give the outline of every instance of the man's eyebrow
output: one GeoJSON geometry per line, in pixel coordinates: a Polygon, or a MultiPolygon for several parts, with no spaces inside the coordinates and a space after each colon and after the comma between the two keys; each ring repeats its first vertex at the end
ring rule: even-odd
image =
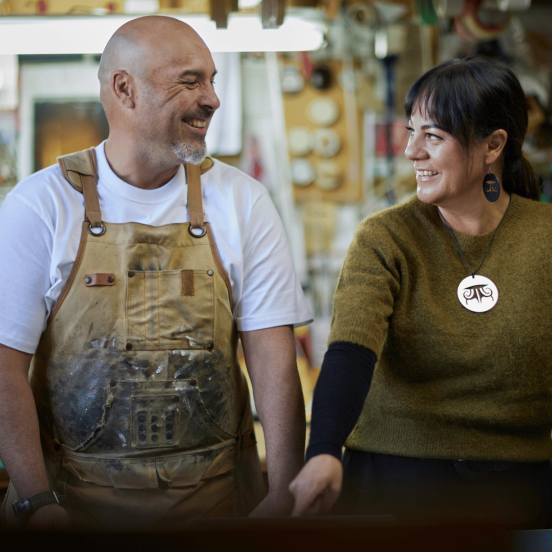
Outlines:
{"type": "MultiPolygon", "coordinates": [[[[187,70],[179,74],[179,78],[192,77],[201,78],[205,74],[203,71],[193,70],[187,70]]],[[[217,74],[217,70],[215,70],[212,75],[211,78],[213,78],[217,74]]]]}

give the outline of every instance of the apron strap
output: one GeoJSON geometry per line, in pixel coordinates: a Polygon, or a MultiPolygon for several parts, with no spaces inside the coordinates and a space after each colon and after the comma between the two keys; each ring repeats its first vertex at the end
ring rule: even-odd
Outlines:
{"type": "Polygon", "coordinates": [[[85,205],[85,218],[93,228],[103,227],[98,195],[97,190],[98,175],[95,150],[94,147],[90,149],[75,153],[59,157],[58,162],[64,176],[75,189],[83,194],[85,205]]]}
{"type": "Polygon", "coordinates": [[[97,188],[98,176],[95,151],[94,148],[87,150],[93,169],[93,175],[81,175],[85,205],[85,217],[93,228],[102,227],[102,219],[97,188]]]}
{"type": "Polygon", "coordinates": [[[190,223],[192,228],[204,228],[204,216],[202,198],[201,180],[200,165],[186,164],[185,166],[186,170],[188,189],[188,207],[190,223]]]}

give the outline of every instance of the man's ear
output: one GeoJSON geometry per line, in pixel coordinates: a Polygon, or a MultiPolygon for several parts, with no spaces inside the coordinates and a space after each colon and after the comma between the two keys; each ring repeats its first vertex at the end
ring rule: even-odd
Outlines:
{"type": "Polygon", "coordinates": [[[508,136],[506,131],[502,129],[497,129],[486,138],[487,149],[485,157],[485,164],[490,165],[494,163],[498,159],[502,153],[507,141],[508,136]]]}
{"type": "Polygon", "coordinates": [[[135,83],[133,77],[124,70],[117,70],[111,75],[110,79],[111,89],[120,105],[128,109],[133,109],[135,106],[135,83]]]}

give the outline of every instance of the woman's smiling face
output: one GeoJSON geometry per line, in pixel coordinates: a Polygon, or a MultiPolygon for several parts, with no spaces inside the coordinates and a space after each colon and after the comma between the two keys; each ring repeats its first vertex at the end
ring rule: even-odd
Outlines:
{"type": "Polygon", "coordinates": [[[458,201],[462,201],[476,192],[476,186],[482,187],[482,181],[486,171],[483,162],[483,153],[475,142],[470,148],[469,158],[459,141],[441,128],[428,115],[421,113],[421,109],[417,109],[412,112],[408,127],[409,139],[405,153],[406,157],[412,161],[416,171],[417,187],[417,195],[421,201],[440,206],[451,206],[458,201]]]}

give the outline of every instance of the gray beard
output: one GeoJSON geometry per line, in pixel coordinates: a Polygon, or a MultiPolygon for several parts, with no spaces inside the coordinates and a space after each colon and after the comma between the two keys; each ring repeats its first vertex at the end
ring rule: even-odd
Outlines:
{"type": "Polygon", "coordinates": [[[197,146],[193,146],[189,144],[185,143],[176,143],[170,145],[173,152],[183,163],[187,163],[199,165],[205,158],[207,154],[206,149],[205,143],[197,146]]]}

